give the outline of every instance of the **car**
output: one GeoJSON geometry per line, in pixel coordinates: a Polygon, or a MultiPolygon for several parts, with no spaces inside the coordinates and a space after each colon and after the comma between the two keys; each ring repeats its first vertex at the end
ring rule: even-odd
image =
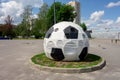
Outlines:
{"type": "Polygon", "coordinates": [[[0,36],[0,40],[6,40],[13,39],[10,37],[4,36],[6,37],[0,36]]]}

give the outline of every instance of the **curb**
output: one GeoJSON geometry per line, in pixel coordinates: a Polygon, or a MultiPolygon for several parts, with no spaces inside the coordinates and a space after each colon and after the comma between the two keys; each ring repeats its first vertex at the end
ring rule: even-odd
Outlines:
{"type": "Polygon", "coordinates": [[[50,67],[43,66],[33,63],[30,59],[30,63],[32,64],[32,66],[40,70],[45,71],[53,72],[58,73],[85,73],[94,71],[102,69],[106,64],[106,62],[103,58],[101,62],[102,63],[100,63],[97,65],[91,67],[81,68],[64,68],[50,67]]]}

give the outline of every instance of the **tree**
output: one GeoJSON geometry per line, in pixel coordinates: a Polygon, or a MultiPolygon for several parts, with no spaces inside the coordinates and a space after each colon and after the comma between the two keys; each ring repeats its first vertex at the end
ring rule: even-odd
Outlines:
{"type": "Polygon", "coordinates": [[[5,19],[5,23],[4,27],[6,28],[3,33],[4,37],[5,35],[11,37],[12,39],[13,35],[13,30],[12,32],[13,28],[13,25],[12,24],[13,20],[11,16],[9,14],[5,19]]]}
{"type": "Polygon", "coordinates": [[[47,17],[48,7],[49,6],[45,3],[41,6],[40,11],[38,14],[39,19],[46,19],[47,17]]]}
{"type": "Polygon", "coordinates": [[[11,28],[12,26],[11,27],[13,20],[11,16],[9,15],[5,18],[5,22],[8,26],[9,24],[11,28]]]}
{"type": "Polygon", "coordinates": [[[21,32],[23,33],[22,36],[24,37],[26,37],[24,36],[29,37],[31,33],[30,34],[31,23],[30,25],[32,12],[32,7],[29,5],[25,7],[24,10],[23,14],[21,16],[23,19],[21,24],[23,28],[24,27],[23,31],[21,32]]]}
{"type": "Polygon", "coordinates": [[[56,22],[65,21],[73,21],[74,17],[75,19],[75,14],[72,12],[74,12],[74,8],[72,6],[68,5],[62,4],[59,2],[55,2],[53,5],[52,3],[52,5],[49,10],[47,15],[48,19],[48,24],[50,28],[54,23],[54,13],[53,15],[54,11],[54,6],[55,3],[55,5],[56,15],[55,13],[56,17],[56,22]]]}
{"type": "Polygon", "coordinates": [[[35,37],[36,39],[37,37],[37,39],[41,37],[40,34],[41,25],[40,20],[37,19],[35,22],[35,24],[32,30],[32,35],[36,36],[35,37]]]}
{"type": "Polygon", "coordinates": [[[40,11],[38,15],[38,21],[41,25],[41,30],[42,32],[46,32],[47,30],[48,25],[47,22],[48,17],[47,19],[48,8],[49,9],[47,4],[45,2],[42,7],[41,6],[40,11]]]}
{"type": "Polygon", "coordinates": [[[47,17],[48,10],[48,6],[45,2],[41,8],[40,7],[40,12],[38,14],[38,19],[35,20],[35,22],[34,26],[32,30],[32,34],[36,36],[34,37],[37,38],[43,37],[48,28],[47,17]]]}
{"type": "Polygon", "coordinates": [[[25,37],[27,35],[25,31],[28,31],[25,29],[27,28],[23,26],[25,26],[24,23],[19,23],[21,24],[18,24],[14,31],[16,34],[16,36],[21,36],[25,37]]]}
{"type": "Polygon", "coordinates": [[[85,23],[81,23],[80,26],[82,27],[83,31],[86,31],[87,29],[87,27],[85,23]]]}
{"type": "Polygon", "coordinates": [[[73,21],[76,15],[73,13],[74,9],[74,8],[69,5],[63,5],[60,9],[60,11],[58,11],[57,21],[59,22],[62,21],[73,21]]]}

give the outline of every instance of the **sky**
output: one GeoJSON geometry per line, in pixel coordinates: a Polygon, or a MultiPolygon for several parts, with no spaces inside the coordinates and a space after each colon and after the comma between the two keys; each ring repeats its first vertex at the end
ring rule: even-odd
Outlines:
{"type": "MultiPolygon", "coordinates": [[[[87,23],[85,24],[89,27],[87,28],[90,29],[98,31],[120,31],[120,0],[75,0],[80,2],[80,8],[81,22],[87,23]]],[[[28,5],[32,5],[33,9],[33,17],[35,17],[36,19],[37,15],[35,15],[39,12],[39,8],[41,7],[43,3],[47,3],[50,6],[53,2],[54,0],[0,0],[0,23],[4,23],[4,20],[7,15],[11,15],[12,16],[14,20],[14,24],[16,24],[20,23],[21,19],[20,16],[23,12],[25,6],[28,5]]],[[[65,4],[73,0],[56,0],[54,1],[58,1],[61,2],[65,4]]]]}

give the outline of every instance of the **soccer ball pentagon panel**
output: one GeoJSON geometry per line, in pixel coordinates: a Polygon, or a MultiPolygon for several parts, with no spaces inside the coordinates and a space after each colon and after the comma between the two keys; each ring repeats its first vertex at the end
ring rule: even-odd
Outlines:
{"type": "Polygon", "coordinates": [[[86,56],[88,52],[89,42],[87,35],[86,35],[80,26],[72,22],[62,22],[58,23],[54,25],[48,30],[44,39],[44,48],[45,54],[48,58],[59,61],[76,61],[83,60],[86,56]]]}

